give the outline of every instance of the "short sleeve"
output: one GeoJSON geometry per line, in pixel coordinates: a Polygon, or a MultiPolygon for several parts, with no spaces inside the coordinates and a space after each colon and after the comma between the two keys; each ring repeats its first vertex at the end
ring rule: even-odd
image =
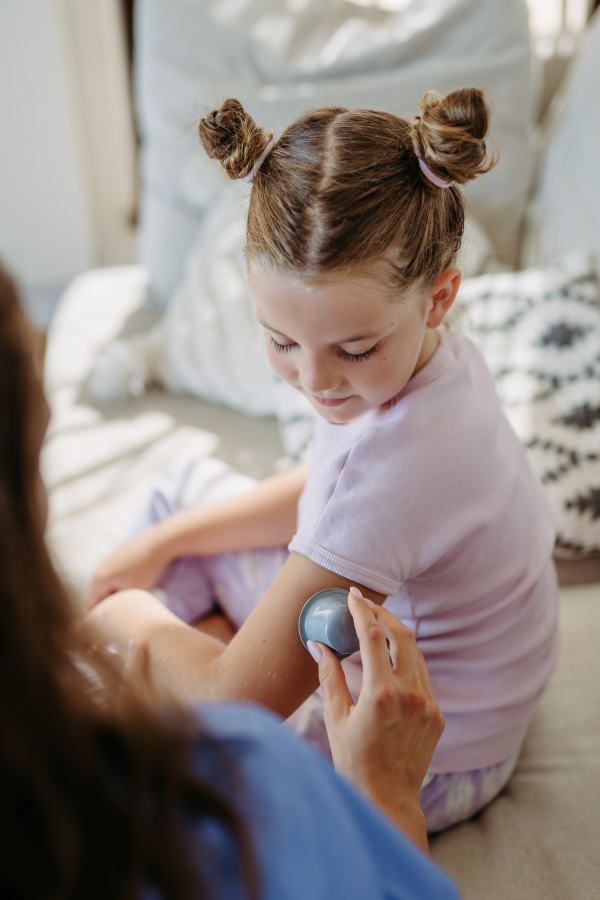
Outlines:
{"type": "Polygon", "coordinates": [[[418,565],[413,553],[419,517],[410,498],[422,492],[418,472],[410,472],[412,492],[404,491],[402,481],[409,475],[397,470],[401,467],[401,455],[381,445],[377,429],[373,429],[345,452],[332,455],[308,481],[303,498],[304,514],[289,549],[302,554],[331,571],[386,595],[395,595],[404,580],[413,574],[418,565]]]}

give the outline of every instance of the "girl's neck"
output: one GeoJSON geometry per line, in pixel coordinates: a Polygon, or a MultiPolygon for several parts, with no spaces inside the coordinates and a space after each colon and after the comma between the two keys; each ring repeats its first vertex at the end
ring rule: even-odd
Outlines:
{"type": "Polygon", "coordinates": [[[437,329],[426,328],[426,330],[421,349],[416,365],[411,377],[413,377],[428,363],[435,353],[440,343],[440,337],[437,329]]]}

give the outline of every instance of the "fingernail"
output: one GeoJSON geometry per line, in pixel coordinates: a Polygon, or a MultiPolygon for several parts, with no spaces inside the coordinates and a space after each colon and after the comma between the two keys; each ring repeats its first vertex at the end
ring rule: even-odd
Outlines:
{"type": "Polygon", "coordinates": [[[117,649],[114,645],[107,645],[106,649],[108,653],[114,654],[118,654],[118,650],[117,649]]]}
{"type": "Polygon", "coordinates": [[[359,589],[355,586],[352,586],[349,592],[354,596],[360,599],[365,599],[363,595],[359,589]]]}
{"type": "Polygon", "coordinates": [[[307,648],[315,661],[318,664],[321,660],[323,656],[323,651],[312,641],[307,641],[307,648]]]}
{"type": "Polygon", "coordinates": [[[134,651],[134,642],[132,638],[130,638],[128,643],[127,654],[128,658],[132,658],[134,651]]]}

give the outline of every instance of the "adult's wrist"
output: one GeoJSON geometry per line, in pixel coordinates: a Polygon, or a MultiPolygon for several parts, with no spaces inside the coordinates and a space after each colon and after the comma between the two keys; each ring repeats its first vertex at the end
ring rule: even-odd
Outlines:
{"type": "Polygon", "coordinates": [[[391,790],[384,793],[373,793],[368,791],[364,791],[376,806],[422,850],[428,854],[429,850],[427,836],[425,815],[421,809],[418,799],[399,797],[395,791],[391,790]]]}
{"type": "Polygon", "coordinates": [[[336,770],[350,781],[366,796],[390,819],[425,852],[429,853],[427,839],[425,817],[420,807],[419,796],[398,784],[394,785],[393,778],[373,781],[363,771],[356,771],[351,768],[335,764],[336,770]]]}

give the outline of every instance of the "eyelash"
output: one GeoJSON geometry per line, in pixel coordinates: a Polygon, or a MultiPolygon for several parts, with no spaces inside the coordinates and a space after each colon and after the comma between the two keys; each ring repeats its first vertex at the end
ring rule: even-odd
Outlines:
{"type": "Polygon", "coordinates": [[[368,350],[360,354],[350,354],[343,350],[339,351],[344,358],[357,362],[363,362],[371,358],[378,350],[378,345],[376,344],[368,350]]]}
{"type": "Polygon", "coordinates": [[[277,352],[284,353],[290,351],[295,345],[292,343],[284,345],[278,342],[269,334],[270,341],[272,345],[277,352]]]}
{"type": "MultiPolygon", "coordinates": [[[[368,350],[360,354],[351,354],[341,349],[339,351],[342,357],[351,361],[358,362],[363,362],[371,358],[379,349],[378,344],[376,344],[368,350]]],[[[271,344],[277,352],[284,353],[290,351],[295,345],[294,343],[286,344],[285,345],[278,342],[269,334],[271,344]]]]}

